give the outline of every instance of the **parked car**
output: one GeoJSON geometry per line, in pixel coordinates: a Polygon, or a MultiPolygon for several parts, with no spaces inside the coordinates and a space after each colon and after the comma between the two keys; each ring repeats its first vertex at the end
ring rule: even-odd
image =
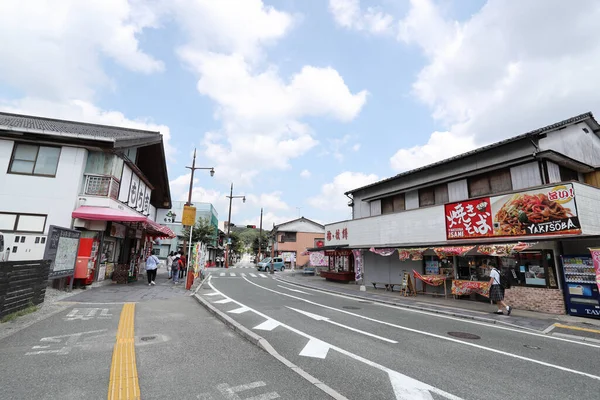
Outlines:
{"type": "Polygon", "coordinates": [[[271,266],[271,262],[272,261],[272,266],[275,271],[283,271],[285,268],[285,264],[282,257],[275,257],[271,260],[272,257],[268,257],[259,262],[256,266],[256,267],[258,271],[270,271],[271,266]]]}

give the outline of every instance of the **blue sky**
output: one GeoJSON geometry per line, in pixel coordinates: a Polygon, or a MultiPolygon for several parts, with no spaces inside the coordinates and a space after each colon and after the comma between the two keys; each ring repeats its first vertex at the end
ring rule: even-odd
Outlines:
{"type": "Polygon", "coordinates": [[[29,2],[26,8],[16,0],[0,2],[0,109],[9,111],[162,131],[166,141],[173,200],[186,199],[192,149],[199,149],[198,165],[217,168],[214,179],[201,171],[195,177],[194,200],[214,203],[223,221],[227,215],[229,185],[233,181],[236,195],[247,195],[247,203],[234,202],[232,221],[237,224],[257,224],[261,206],[265,209],[265,226],[302,216],[327,223],[350,217],[344,191],[584,112],[597,110],[600,93],[595,73],[600,65],[600,45],[594,40],[600,4],[592,0],[575,9],[563,1],[529,2],[434,0],[346,0],[312,1],[290,0],[142,0],[29,2]]]}

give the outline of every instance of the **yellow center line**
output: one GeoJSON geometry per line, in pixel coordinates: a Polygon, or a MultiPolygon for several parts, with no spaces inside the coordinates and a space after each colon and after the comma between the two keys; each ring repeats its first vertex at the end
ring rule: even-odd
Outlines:
{"type": "Polygon", "coordinates": [[[114,347],[110,374],[108,394],[108,400],[127,399],[140,399],[140,391],[136,366],[134,329],[135,303],[126,303],[123,307],[121,313],[114,347]]]}
{"type": "Polygon", "coordinates": [[[568,329],[581,331],[600,334],[600,330],[593,329],[580,327],[573,326],[560,324],[561,323],[555,323],[554,326],[558,328],[568,329]]]}

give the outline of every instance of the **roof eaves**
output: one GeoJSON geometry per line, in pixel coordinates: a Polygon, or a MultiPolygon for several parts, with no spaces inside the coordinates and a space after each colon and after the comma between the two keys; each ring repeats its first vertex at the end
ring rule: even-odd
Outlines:
{"type": "Polygon", "coordinates": [[[437,162],[413,169],[379,181],[345,192],[344,195],[352,194],[359,191],[385,183],[392,180],[418,172],[432,168],[476,154],[510,143],[530,137],[535,136],[583,121],[590,120],[593,126],[595,131],[600,130],[600,125],[595,119],[591,111],[565,120],[519,135],[466,152],[437,162]]]}
{"type": "Polygon", "coordinates": [[[16,127],[8,126],[4,125],[0,126],[0,130],[22,133],[41,134],[51,136],[55,136],[69,138],[81,139],[86,140],[99,141],[111,143],[115,143],[115,139],[113,138],[93,136],[93,135],[71,133],[51,131],[28,128],[16,127]]]}

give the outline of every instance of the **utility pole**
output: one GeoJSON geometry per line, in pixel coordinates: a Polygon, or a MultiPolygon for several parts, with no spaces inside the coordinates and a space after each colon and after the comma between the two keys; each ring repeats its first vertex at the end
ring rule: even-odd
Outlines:
{"type": "Polygon", "coordinates": [[[242,199],[245,204],[246,199],[244,195],[240,195],[236,196],[233,195],[233,183],[231,183],[230,194],[229,196],[225,196],[229,198],[229,210],[228,215],[227,234],[226,239],[225,262],[225,268],[228,268],[229,264],[229,243],[230,235],[231,217],[232,199],[235,198],[242,198],[242,199]]]}
{"type": "Polygon", "coordinates": [[[259,263],[260,260],[261,248],[262,228],[263,212],[263,208],[261,208],[260,221],[260,227],[258,241],[258,253],[257,257],[259,263]]]}

